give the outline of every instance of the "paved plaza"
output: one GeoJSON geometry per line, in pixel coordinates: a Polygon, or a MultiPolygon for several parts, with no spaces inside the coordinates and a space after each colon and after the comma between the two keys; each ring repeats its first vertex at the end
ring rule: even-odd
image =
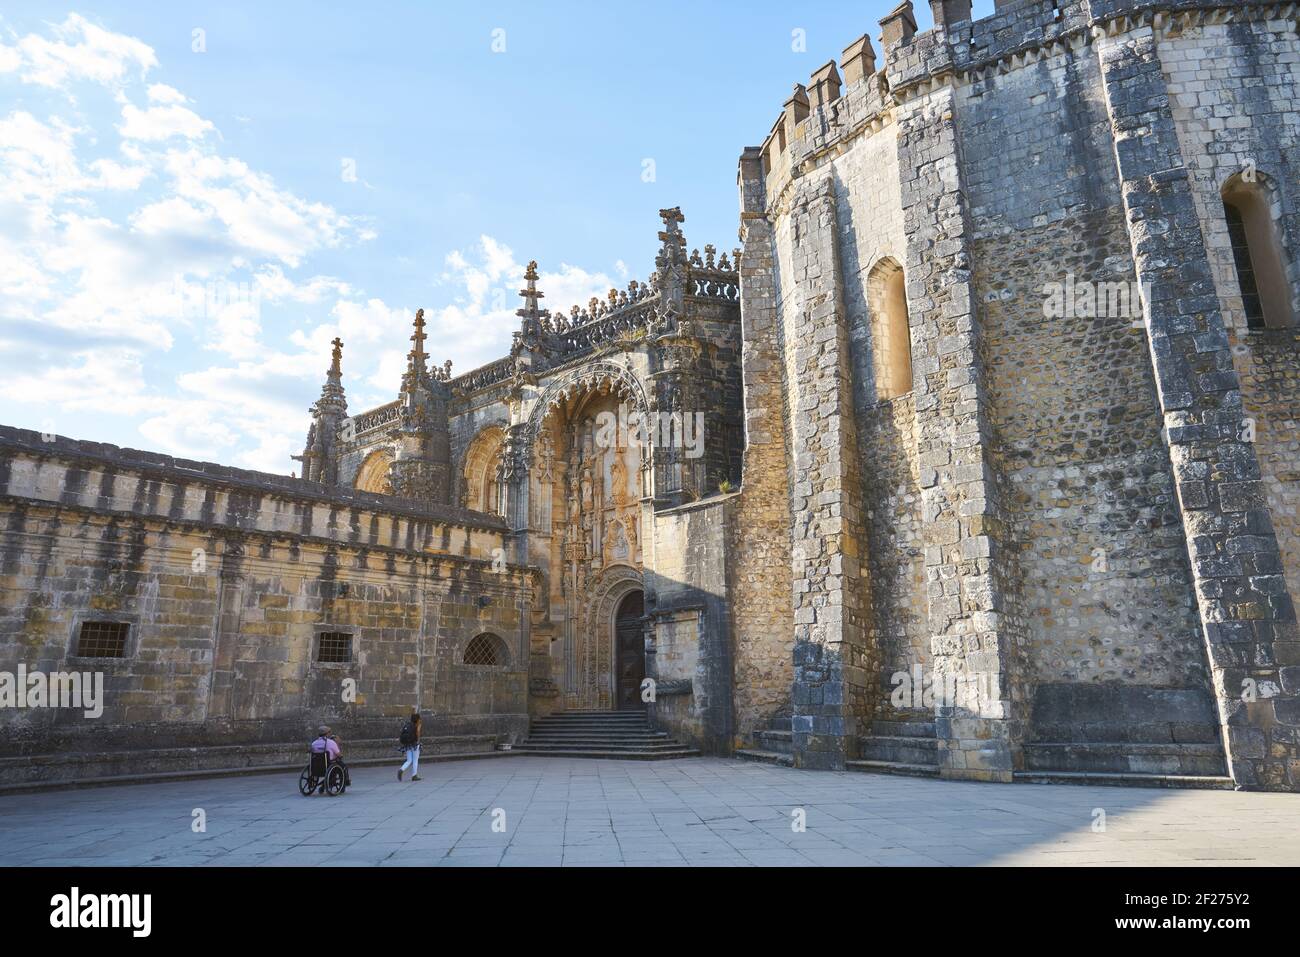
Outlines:
{"type": "Polygon", "coordinates": [[[656,762],[510,757],[424,764],[422,781],[398,783],[393,769],[356,769],[349,792],[337,798],[299,796],[296,774],[255,775],[144,785],[0,796],[0,865],[219,865],[550,866],[793,865],[1300,865],[1300,796],[1268,793],[960,783],[852,773],[813,772],[713,758],[656,762]],[[195,811],[202,810],[206,831],[194,831],[195,811]]]}

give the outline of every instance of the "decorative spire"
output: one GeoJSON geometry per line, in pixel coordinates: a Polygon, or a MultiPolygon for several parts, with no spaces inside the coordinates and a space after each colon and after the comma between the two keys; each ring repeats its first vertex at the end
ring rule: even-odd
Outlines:
{"type": "Polygon", "coordinates": [[[424,333],[425,324],[423,308],[417,310],[414,321],[414,327],[415,331],[410,338],[414,345],[408,356],[412,368],[420,372],[424,372],[426,368],[425,361],[427,357],[423,345],[428,336],[424,333]]]}
{"type": "Polygon", "coordinates": [[[537,290],[536,285],[538,279],[537,262],[534,260],[529,262],[525,273],[526,289],[520,290],[519,294],[524,300],[524,307],[516,311],[516,315],[522,318],[540,318],[539,300],[543,298],[545,294],[537,290]]]}
{"type": "Polygon", "coordinates": [[[410,394],[422,386],[427,386],[429,379],[426,361],[428,356],[424,349],[424,343],[427,337],[424,331],[425,327],[424,311],[421,307],[416,313],[414,321],[414,333],[410,336],[413,346],[408,355],[408,367],[402,378],[401,391],[405,394],[410,394]]]}
{"type": "Polygon", "coordinates": [[[333,347],[332,354],[332,362],[329,370],[328,375],[332,377],[341,377],[341,360],[343,343],[341,339],[337,337],[332,342],[333,347]]]}
{"type": "Polygon", "coordinates": [[[664,223],[664,229],[657,234],[662,246],[655,262],[661,273],[670,265],[686,262],[685,238],[679,226],[686,220],[679,207],[659,210],[659,214],[664,223]]]}

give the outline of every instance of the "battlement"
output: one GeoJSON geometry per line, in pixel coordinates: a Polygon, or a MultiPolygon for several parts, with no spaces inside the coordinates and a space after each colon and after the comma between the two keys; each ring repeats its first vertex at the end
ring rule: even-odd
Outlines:
{"type": "Polygon", "coordinates": [[[948,76],[961,81],[982,79],[994,72],[1007,72],[1035,63],[1045,56],[1092,42],[1095,37],[1143,25],[1184,28],[1203,23],[1248,22],[1296,19],[1298,3],[1270,0],[997,0],[994,14],[971,20],[972,0],[929,0],[935,26],[918,32],[912,0],[905,0],[879,21],[880,59],[867,34],[845,47],[839,64],[832,60],[813,72],[808,85],[796,84],[759,150],[770,203],[782,187],[810,157],[823,152],[841,139],[881,128],[888,120],[892,107],[948,76]]]}

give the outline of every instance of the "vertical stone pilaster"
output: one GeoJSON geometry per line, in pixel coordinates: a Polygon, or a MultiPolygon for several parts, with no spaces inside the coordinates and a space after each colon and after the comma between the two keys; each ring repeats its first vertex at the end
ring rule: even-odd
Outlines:
{"type": "Polygon", "coordinates": [[[870,717],[871,688],[876,674],[875,652],[866,637],[870,590],[859,551],[866,543],[861,511],[861,483],[854,419],[848,334],[844,320],[834,188],[829,178],[803,187],[793,200],[792,272],[797,285],[784,293],[787,329],[787,375],[793,385],[790,434],[794,469],[791,488],[793,609],[795,630],[792,728],[795,764],[799,767],[841,769],[856,755],[856,743],[870,717]]]}
{"type": "Polygon", "coordinates": [[[936,726],[943,776],[1010,781],[1020,740],[1018,694],[1013,681],[1015,623],[1007,604],[1012,578],[1001,543],[1006,533],[991,458],[992,431],[984,366],[974,304],[968,205],[963,191],[953,89],[943,86],[902,103],[898,109],[900,185],[907,243],[905,273],[910,322],[930,632],[936,688],[947,688],[947,697],[936,696],[936,726]]]}
{"type": "Polygon", "coordinates": [[[1148,340],[1159,394],[1229,771],[1240,787],[1300,791],[1300,693],[1287,662],[1299,661],[1300,637],[1253,445],[1241,440],[1242,398],[1194,204],[1188,169],[1180,150],[1153,31],[1146,25],[1110,34],[1099,25],[1093,35],[1115,142],[1115,154],[1137,275],[1144,291],[1148,340]]]}
{"type": "Polygon", "coordinates": [[[218,604],[214,624],[213,652],[205,719],[234,719],[235,660],[239,646],[245,583],[244,549],[241,542],[233,538],[221,539],[218,604]]]}
{"type": "Polygon", "coordinates": [[[737,745],[744,743],[774,715],[789,706],[793,676],[792,592],[791,587],[790,514],[785,397],[777,310],[773,231],[764,209],[766,193],[760,148],[748,148],[741,157],[739,173],[742,255],[737,265],[740,276],[741,363],[743,380],[744,446],[740,494],[729,549],[733,600],[731,611],[734,634],[734,687],[737,745]]]}

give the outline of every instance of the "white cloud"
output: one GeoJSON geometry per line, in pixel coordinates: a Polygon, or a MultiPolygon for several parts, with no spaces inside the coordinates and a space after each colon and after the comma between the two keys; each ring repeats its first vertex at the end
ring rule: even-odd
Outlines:
{"type": "MultiPolygon", "coordinates": [[[[517,294],[526,267],[517,261],[509,246],[484,234],[475,249],[448,253],[438,287],[452,290],[453,303],[429,313],[429,350],[436,362],[445,357],[453,359],[455,374],[466,372],[506,354],[519,321],[516,312],[521,304],[517,294]]],[[[574,304],[585,306],[592,297],[604,299],[609,289],[617,284],[605,273],[588,271],[562,262],[556,271],[540,270],[538,288],[546,294],[544,304],[556,311],[569,309],[574,304]]]]}
{"type": "MultiPolygon", "coordinates": [[[[152,48],[137,39],[105,30],[76,14],[70,14],[62,24],[53,28],[57,39],[51,40],[36,34],[25,36],[18,41],[16,49],[21,62],[17,67],[23,82],[62,89],[72,81],[87,80],[106,86],[118,86],[136,71],[142,79],[158,62],[152,48]]],[[[7,59],[12,62],[12,54],[7,59]]]]}
{"type": "Polygon", "coordinates": [[[240,160],[219,157],[192,149],[172,150],[166,154],[165,163],[176,194],[203,206],[225,225],[231,241],[259,257],[272,257],[296,268],[307,254],[321,248],[338,246],[354,232],[351,221],[326,204],[309,202],[276,188],[270,177],[252,170],[240,160]]]}
{"type": "Polygon", "coordinates": [[[119,131],[124,138],[151,141],[161,141],[177,136],[187,139],[200,139],[209,131],[214,130],[214,125],[183,106],[174,105],[153,106],[143,110],[127,102],[122,111],[123,121],[119,131]]]}
{"type": "Polygon", "coordinates": [[[149,396],[145,387],[143,368],[138,356],[127,350],[75,351],[63,362],[37,367],[32,365],[23,348],[0,342],[0,354],[6,367],[5,374],[0,377],[0,396],[16,401],[44,406],[57,406],[66,411],[99,411],[110,409],[121,414],[141,414],[157,407],[157,400],[149,396]]]}
{"type": "Polygon", "coordinates": [[[172,87],[161,83],[150,84],[147,90],[147,95],[150,101],[165,104],[180,104],[188,102],[188,98],[179,91],[172,87]]]}
{"type": "MultiPolygon", "coordinates": [[[[0,400],[29,418],[91,411],[133,423],[147,445],[166,453],[279,472],[294,468],[288,456],[300,451],[308,424],[307,406],[319,393],[335,336],[344,339],[344,381],[353,413],[395,399],[405,365],[415,306],[426,305],[431,360],[452,358],[458,374],[506,354],[515,328],[523,268],[505,242],[484,234],[472,248],[447,255],[434,302],[394,305],[349,281],[311,269],[308,261],[320,252],[375,239],[373,224],[280,186],[269,175],[221,152],[224,142],[181,90],[145,77],[159,65],[153,50],[139,40],[110,32],[74,14],[46,35],[30,34],[0,45],[0,84],[21,82],[47,88],[24,92],[23,107],[0,116],[0,287],[6,323],[0,330],[0,400]],[[73,96],[92,83],[112,94],[99,113],[78,108],[73,96]]],[[[556,309],[603,295],[614,282],[605,274],[563,264],[540,275],[546,304],[556,309]]]]}

